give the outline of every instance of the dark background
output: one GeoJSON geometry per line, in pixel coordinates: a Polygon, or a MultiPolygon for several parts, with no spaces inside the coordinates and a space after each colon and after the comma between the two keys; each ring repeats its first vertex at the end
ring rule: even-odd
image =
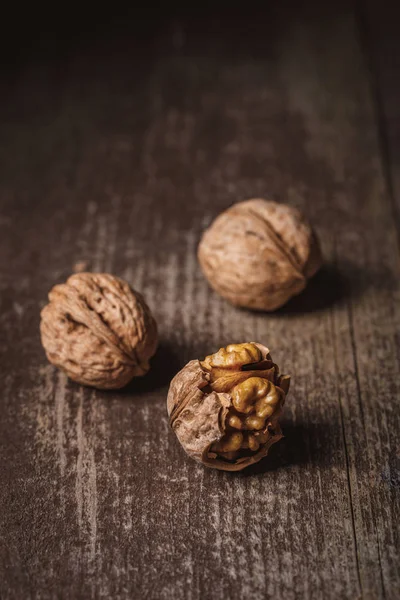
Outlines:
{"type": "Polygon", "coordinates": [[[7,7],[1,17],[0,160],[0,598],[150,598],[159,599],[256,598],[399,598],[399,557],[399,239],[400,153],[398,12],[387,3],[362,2],[203,3],[182,8],[178,3],[119,10],[117,6],[7,7]],[[165,403],[170,378],[190,359],[203,356],[229,343],[252,340],[264,342],[293,383],[282,425],[286,436],[259,465],[235,475],[207,470],[187,458],[168,428],[165,403]],[[160,347],[148,375],[119,392],[101,392],[80,387],[47,364],[39,337],[39,316],[50,288],[79,268],[115,273],[143,292],[160,326],[160,347]],[[218,213],[238,200],[266,196],[301,208],[312,222],[321,240],[326,265],[303,294],[272,315],[236,310],[210,291],[196,261],[196,247],[202,231],[218,213]]]}

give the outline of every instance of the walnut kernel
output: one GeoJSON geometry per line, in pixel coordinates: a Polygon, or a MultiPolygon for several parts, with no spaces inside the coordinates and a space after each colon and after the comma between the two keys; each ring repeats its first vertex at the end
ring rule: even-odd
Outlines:
{"type": "Polygon", "coordinates": [[[279,368],[272,360],[268,349],[260,344],[252,342],[241,344],[232,344],[207,357],[203,361],[191,360],[172,380],[167,401],[167,406],[171,426],[188,455],[208,466],[223,470],[235,471],[240,470],[258,461],[267,454],[270,447],[282,437],[278,419],[281,413],[289,387],[290,378],[285,375],[279,375],[279,368]]]}

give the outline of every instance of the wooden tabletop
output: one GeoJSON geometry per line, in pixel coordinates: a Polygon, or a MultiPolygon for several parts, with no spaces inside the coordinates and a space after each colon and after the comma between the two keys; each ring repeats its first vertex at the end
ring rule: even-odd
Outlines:
{"type": "Polygon", "coordinates": [[[400,597],[399,526],[400,453],[399,448],[400,327],[399,244],[400,176],[400,68],[395,15],[369,3],[316,3],[312,4],[279,2],[257,10],[193,7],[193,14],[166,11],[161,17],[101,19],[63,35],[48,22],[37,37],[32,36],[3,73],[0,89],[0,298],[0,599],[92,598],[178,600],[396,599],[400,597]],[[283,371],[293,376],[282,427],[286,438],[272,448],[269,458],[239,474],[212,471],[188,459],[168,425],[165,400],[170,379],[189,359],[200,358],[229,343],[253,340],[266,344],[283,371]],[[39,316],[50,288],[78,269],[115,273],[143,292],[159,324],[161,343],[149,374],[119,392],[100,392],[77,385],[47,363],[40,341],[39,316]],[[315,227],[321,240],[326,265],[303,294],[273,315],[236,310],[210,290],[197,264],[196,249],[202,231],[219,212],[237,201],[253,197],[273,198],[303,209],[315,227]]]}

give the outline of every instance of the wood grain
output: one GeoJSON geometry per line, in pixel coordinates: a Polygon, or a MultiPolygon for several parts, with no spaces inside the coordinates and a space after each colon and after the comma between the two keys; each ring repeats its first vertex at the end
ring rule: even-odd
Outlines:
{"type": "Polygon", "coordinates": [[[195,19],[185,15],[166,18],[137,35],[115,26],[106,35],[66,47],[51,58],[36,55],[1,82],[2,119],[0,126],[1,385],[0,598],[53,598],[242,599],[398,598],[400,591],[399,560],[399,410],[399,270],[397,236],[370,74],[356,12],[343,5],[303,9],[284,3],[247,16],[203,11],[195,19]],[[283,423],[285,439],[272,449],[270,457],[241,474],[213,472],[187,459],[168,426],[165,403],[169,380],[191,358],[200,357],[228,343],[257,340],[268,345],[276,362],[294,378],[283,423]],[[119,392],[100,392],[80,387],[46,364],[39,337],[39,313],[53,284],[64,280],[82,261],[89,270],[113,272],[143,292],[160,325],[161,343],[150,374],[119,392]],[[238,200],[258,196],[285,201],[306,211],[321,237],[326,266],[302,296],[271,316],[243,311],[230,307],[209,289],[197,265],[196,248],[201,232],[218,212],[238,200]]]}

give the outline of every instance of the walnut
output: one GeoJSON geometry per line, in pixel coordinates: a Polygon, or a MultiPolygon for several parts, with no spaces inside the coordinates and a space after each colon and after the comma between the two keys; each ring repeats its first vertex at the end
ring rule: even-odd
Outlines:
{"type": "Polygon", "coordinates": [[[207,357],[203,361],[191,360],[172,380],[168,394],[167,407],[171,426],[188,455],[208,466],[223,470],[232,471],[241,470],[266,456],[271,445],[280,440],[282,435],[278,421],[288,392],[290,380],[289,376],[279,374],[279,368],[272,360],[268,349],[259,343],[232,344],[207,357]]]}
{"type": "Polygon", "coordinates": [[[318,241],[310,226],[298,210],[286,205],[260,199],[253,199],[235,204],[217,217],[208,230],[205,231],[199,245],[198,254],[199,261],[204,274],[215,291],[235,305],[258,310],[272,311],[286,303],[291,297],[300,293],[305,287],[308,279],[312,277],[320,267],[322,261],[318,241]]]}
{"type": "Polygon", "coordinates": [[[81,273],[70,276],[66,283],[53,287],[49,294],[49,304],[44,307],[41,314],[41,339],[49,361],[66,372],[70,378],[82,384],[102,389],[112,389],[124,387],[133,377],[143,375],[149,370],[149,359],[154,355],[157,345],[157,328],[156,323],[142,296],[131,288],[126,282],[109,274],[89,273],[81,273]]]}

